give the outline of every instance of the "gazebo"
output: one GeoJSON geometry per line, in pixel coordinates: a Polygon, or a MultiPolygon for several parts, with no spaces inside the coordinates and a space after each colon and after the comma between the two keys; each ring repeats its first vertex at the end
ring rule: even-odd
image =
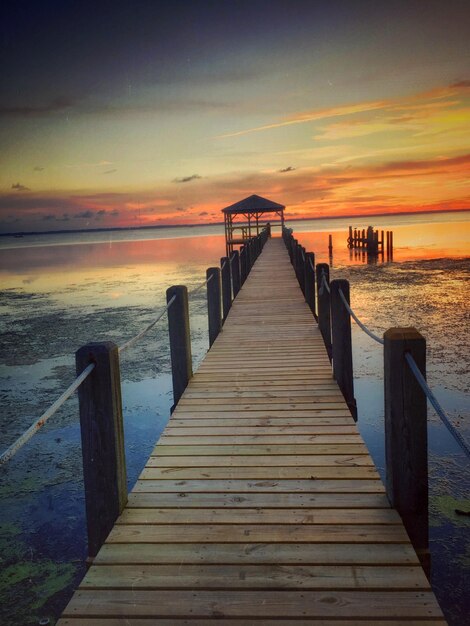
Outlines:
{"type": "Polygon", "coordinates": [[[284,212],[285,206],[272,201],[257,195],[252,195],[223,209],[224,218],[227,257],[233,252],[233,246],[244,244],[246,240],[260,233],[260,228],[266,225],[259,222],[261,216],[268,214],[274,214],[280,217],[282,226],[284,225],[284,212]],[[237,221],[237,216],[242,216],[245,221],[237,221]]]}

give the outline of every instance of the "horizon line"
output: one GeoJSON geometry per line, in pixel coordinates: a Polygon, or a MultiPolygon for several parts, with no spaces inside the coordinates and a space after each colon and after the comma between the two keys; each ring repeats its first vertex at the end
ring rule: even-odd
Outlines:
{"type": "MultiPolygon", "coordinates": [[[[204,222],[177,224],[163,224],[132,226],[121,226],[83,229],[66,229],[42,231],[26,231],[0,232],[0,237],[38,235],[63,234],[91,232],[103,232],[120,231],[143,230],[166,228],[182,228],[216,226],[224,226],[224,222],[204,222]]],[[[415,215],[445,213],[460,213],[470,211],[470,207],[466,208],[412,211],[386,212],[338,215],[330,216],[321,216],[284,219],[284,222],[295,222],[336,219],[378,217],[408,215],[415,215]]],[[[271,223],[280,224],[281,220],[269,220],[271,223]]]]}

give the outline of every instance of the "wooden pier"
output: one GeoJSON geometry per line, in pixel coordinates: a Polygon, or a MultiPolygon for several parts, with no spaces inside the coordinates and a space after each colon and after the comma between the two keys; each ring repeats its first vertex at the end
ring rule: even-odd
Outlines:
{"type": "Polygon", "coordinates": [[[60,626],[174,625],[201,626],[206,624],[303,626],[311,623],[333,626],[387,625],[442,626],[446,623],[397,512],[391,508],[381,481],[332,372],[324,341],[300,289],[282,239],[270,239],[265,246],[233,304],[220,334],[183,394],[114,527],[59,621],[60,626]]]}

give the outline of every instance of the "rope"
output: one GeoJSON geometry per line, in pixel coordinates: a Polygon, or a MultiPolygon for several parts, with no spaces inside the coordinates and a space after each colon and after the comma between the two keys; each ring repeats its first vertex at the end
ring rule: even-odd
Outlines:
{"type": "Polygon", "coordinates": [[[324,288],[326,288],[327,292],[331,293],[329,285],[326,279],[326,275],[324,269],[322,269],[321,282],[320,288],[319,291],[319,295],[322,296],[324,292],[324,288]]]}
{"type": "Polygon", "coordinates": [[[361,329],[369,336],[377,342],[382,345],[384,344],[384,341],[367,328],[359,319],[351,308],[346,299],[340,287],[338,291],[341,299],[344,305],[350,314],[361,329]]]}
{"type": "Polygon", "coordinates": [[[224,269],[227,263],[227,261],[224,261],[222,265],[221,266],[221,271],[224,269]]]}
{"type": "Polygon", "coordinates": [[[214,275],[215,274],[211,274],[207,280],[206,280],[194,289],[193,290],[188,292],[188,295],[192,295],[197,292],[209,283],[212,279],[214,275]]]}
{"type": "Polygon", "coordinates": [[[443,422],[447,429],[461,447],[468,458],[470,458],[470,448],[459,432],[455,428],[452,424],[437,400],[416,363],[410,352],[405,353],[405,358],[417,381],[441,420],[443,422]]]}
{"type": "Polygon", "coordinates": [[[305,255],[303,250],[301,247],[301,253],[303,261],[305,262],[305,255]]]}
{"type": "Polygon", "coordinates": [[[310,256],[309,259],[308,258],[310,266],[313,272],[315,272],[315,269],[312,262],[312,258],[310,256]]]}
{"type": "Polygon", "coordinates": [[[89,375],[93,370],[96,364],[92,363],[87,366],[75,380],[47,410],[0,456],[0,465],[4,464],[13,457],[46,422],[50,417],[54,415],[57,411],[89,375]]]}
{"type": "Polygon", "coordinates": [[[144,329],[142,331],[118,348],[119,353],[120,353],[133,346],[139,340],[148,333],[167,312],[170,307],[176,299],[176,293],[169,301],[166,306],[157,318],[144,329]]]}

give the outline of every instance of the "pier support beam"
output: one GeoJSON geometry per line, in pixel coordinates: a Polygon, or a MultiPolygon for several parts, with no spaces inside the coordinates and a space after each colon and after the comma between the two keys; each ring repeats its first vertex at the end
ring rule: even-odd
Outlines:
{"type": "Polygon", "coordinates": [[[76,370],[78,375],[91,363],[95,363],[95,368],[78,389],[85,495],[89,557],[95,557],[127,502],[127,486],[119,360],[118,347],[112,342],[89,343],[76,351],[76,370]]]}
{"type": "Polygon", "coordinates": [[[209,330],[209,347],[211,347],[220,332],[222,325],[221,294],[221,286],[220,269],[217,267],[212,267],[207,269],[206,273],[207,285],[208,328],[209,330]]]}
{"type": "Polygon", "coordinates": [[[224,322],[228,314],[231,307],[232,299],[232,295],[231,274],[229,258],[227,257],[221,257],[221,270],[222,292],[223,318],[224,322]]]}
{"type": "Polygon", "coordinates": [[[350,315],[343,302],[340,295],[340,289],[348,304],[350,303],[350,293],[349,282],[346,280],[334,280],[330,283],[332,350],[333,375],[338,383],[347,404],[355,421],[357,421],[357,407],[354,395],[353,370],[352,350],[351,327],[350,315]]]}
{"type": "Polygon", "coordinates": [[[384,371],[386,486],[388,498],[401,516],[412,543],[419,556],[424,569],[429,572],[428,508],[427,426],[427,402],[426,397],[405,359],[405,352],[410,353],[424,377],[426,376],[426,340],[415,328],[391,328],[384,333],[384,371]]]}
{"type": "Polygon", "coordinates": [[[240,272],[240,256],[238,250],[232,253],[230,258],[231,264],[231,271],[233,291],[233,298],[236,298],[239,292],[241,287],[240,272]]]}
{"type": "Polygon", "coordinates": [[[316,312],[315,282],[315,255],[311,252],[307,252],[305,256],[306,256],[305,268],[305,299],[311,310],[315,318],[317,317],[316,312]]]}
{"type": "Polygon", "coordinates": [[[167,303],[175,296],[175,300],[168,310],[168,323],[173,385],[174,404],[171,411],[173,411],[193,374],[192,371],[192,360],[189,317],[188,294],[186,286],[172,286],[166,291],[167,303]]]}
{"type": "Polygon", "coordinates": [[[316,264],[317,293],[318,313],[318,323],[330,361],[332,360],[331,326],[330,311],[330,295],[323,283],[324,279],[329,287],[329,265],[324,263],[316,264]]]}

